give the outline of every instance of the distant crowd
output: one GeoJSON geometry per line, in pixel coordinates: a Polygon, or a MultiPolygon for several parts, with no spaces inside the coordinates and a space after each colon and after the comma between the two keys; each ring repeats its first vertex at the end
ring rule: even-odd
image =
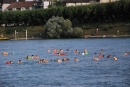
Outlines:
{"type": "MultiPolygon", "coordinates": [[[[27,60],[29,60],[38,59],[37,63],[46,63],[50,61],[51,62],[52,61],[60,63],[62,62],[66,62],[70,60],[71,59],[67,58],[68,54],[66,52],[65,53],[63,49],[54,49],[52,50],[48,49],[47,52],[49,53],[53,53],[55,55],[59,56],[63,56],[63,58],[61,59],[57,58],[53,60],[54,59],[49,60],[45,59],[39,59],[39,56],[38,55],[34,55],[28,56],[27,54],[26,59],[27,60]]],[[[118,60],[118,58],[114,55],[109,54],[107,55],[103,55],[104,50],[102,49],[101,48],[99,53],[95,52],[96,53],[94,54],[98,56],[93,56],[93,60],[96,61],[102,58],[113,58],[113,60],[118,60]]],[[[81,52],[78,51],[78,49],[74,50],[73,52],[79,55],[89,55],[88,51],[86,50],[88,49],[85,49],[81,52]]],[[[5,52],[2,53],[3,55],[14,54],[14,52],[11,53],[5,52]]],[[[72,59],[76,62],[77,62],[80,60],[76,57],[75,57],[72,59]]],[[[124,56],[130,55],[130,52],[124,52],[124,56]]],[[[7,61],[6,64],[13,64],[13,61],[7,61]]],[[[18,60],[18,62],[16,63],[21,64],[22,62],[22,60],[18,60]]],[[[69,49],[66,49],[66,51],[69,51],[69,49]]]]}

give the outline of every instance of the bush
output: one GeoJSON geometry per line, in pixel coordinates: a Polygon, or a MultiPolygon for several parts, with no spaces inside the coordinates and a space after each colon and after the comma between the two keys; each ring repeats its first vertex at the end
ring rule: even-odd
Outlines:
{"type": "Polygon", "coordinates": [[[83,30],[81,28],[77,27],[73,29],[75,30],[74,31],[73,36],[76,37],[81,37],[83,34],[83,30]]]}
{"type": "Polygon", "coordinates": [[[66,20],[62,17],[60,17],[56,16],[58,17],[53,16],[53,17],[49,19],[44,27],[44,32],[45,38],[66,38],[77,37],[81,37],[79,36],[83,34],[83,32],[81,28],[74,28],[73,30],[72,26],[72,22],[70,20],[66,19],[66,20]]]}

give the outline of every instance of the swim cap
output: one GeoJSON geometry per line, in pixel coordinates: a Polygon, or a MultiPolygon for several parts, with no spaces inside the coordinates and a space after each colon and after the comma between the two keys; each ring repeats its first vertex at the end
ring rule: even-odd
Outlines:
{"type": "Polygon", "coordinates": [[[84,55],[84,53],[81,54],[84,55]]]}

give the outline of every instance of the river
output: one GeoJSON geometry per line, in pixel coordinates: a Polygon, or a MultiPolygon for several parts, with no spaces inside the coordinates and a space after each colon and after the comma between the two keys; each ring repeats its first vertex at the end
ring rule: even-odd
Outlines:
{"type": "Polygon", "coordinates": [[[95,39],[56,39],[34,40],[14,40],[0,41],[0,87],[130,87],[130,54],[128,55],[124,55],[125,52],[130,52],[130,38],[103,38],[97,39],[99,38],[95,39]],[[63,56],[58,56],[51,51],[54,49],[62,49],[65,54],[68,54],[63,56]],[[60,59],[67,58],[70,60],[67,62],[63,62],[59,63],[54,61],[55,60],[58,58],[60,59]],[[27,60],[26,58],[27,54],[29,56],[35,55],[33,56],[38,55],[39,59],[35,59],[27,60]],[[104,58],[99,58],[99,60],[95,61],[93,59],[94,56],[98,57],[99,53],[105,55],[104,58]],[[87,49],[88,53],[87,55],[82,55],[78,53],[75,53],[74,50],[78,50],[79,52],[83,53],[84,49],[87,49]],[[44,59],[48,60],[48,63],[37,63],[40,59],[44,59]],[[6,64],[7,61],[11,61],[14,63],[12,64],[6,64]],[[17,64],[18,60],[22,60],[22,64],[17,64]],[[10,53],[8,55],[4,55],[1,53],[6,52],[10,53]],[[113,56],[115,56],[119,59],[115,60],[113,59],[113,56]],[[77,59],[78,57],[78,62],[74,61],[75,56],[77,59]],[[107,59],[107,57],[110,53],[111,57],[107,59]],[[103,49],[103,52],[100,52],[100,49],[103,49]],[[50,48],[50,52],[46,51],[50,48]]]}

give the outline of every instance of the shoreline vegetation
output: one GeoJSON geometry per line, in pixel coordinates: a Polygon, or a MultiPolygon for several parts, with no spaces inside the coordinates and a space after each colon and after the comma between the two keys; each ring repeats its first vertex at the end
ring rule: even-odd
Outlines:
{"type": "Polygon", "coordinates": [[[76,38],[95,37],[128,37],[130,34],[130,14],[129,9],[130,11],[130,1],[128,0],[121,0],[116,2],[97,4],[92,5],[94,4],[84,6],[84,5],[79,6],[63,7],[58,7],[46,9],[40,9],[34,10],[28,11],[30,10],[22,11],[12,11],[0,12],[1,15],[0,20],[0,25],[4,25],[4,27],[0,27],[0,34],[1,34],[10,39],[19,38],[25,38],[26,36],[26,29],[28,32],[28,38],[41,38],[46,39],[53,38],[57,39],[62,38],[76,38]],[[13,33],[16,31],[16,34],[13,33]]]}
{"type": "MultiPolygon", "coordinates": [[[[73,26],[78,26],[82,28],[84,32],[84,35],[80,38],[115,38],[130,37],[130,24],[129,24],[125,22],[119,22],[117,23],[109,23],[99,24],[101,23],[95,24],[97,23],[93,24],[76,24],[73,26]],[[98,26],[98,34],[96,34],[95,30],[97,29],[98,26]],[[118,31],[119,29],[119,33],[118,31]]],[[[44,27],[42,26],[19,26],[17,27],[0,27],[0,33],[1,31],[4,36],[5,37],[6,37],[13,40],[14,39],[15,39],[15,38],[14,33],[15,35],[15,29],[17,32],[17,37],[16,39],[18,40],[25,40],[26,38],[26,30],[28,30],[28,40],[34,40],[43,39],[47,39],[42,37],[44,33],[43,34],[44,27]]]]}

